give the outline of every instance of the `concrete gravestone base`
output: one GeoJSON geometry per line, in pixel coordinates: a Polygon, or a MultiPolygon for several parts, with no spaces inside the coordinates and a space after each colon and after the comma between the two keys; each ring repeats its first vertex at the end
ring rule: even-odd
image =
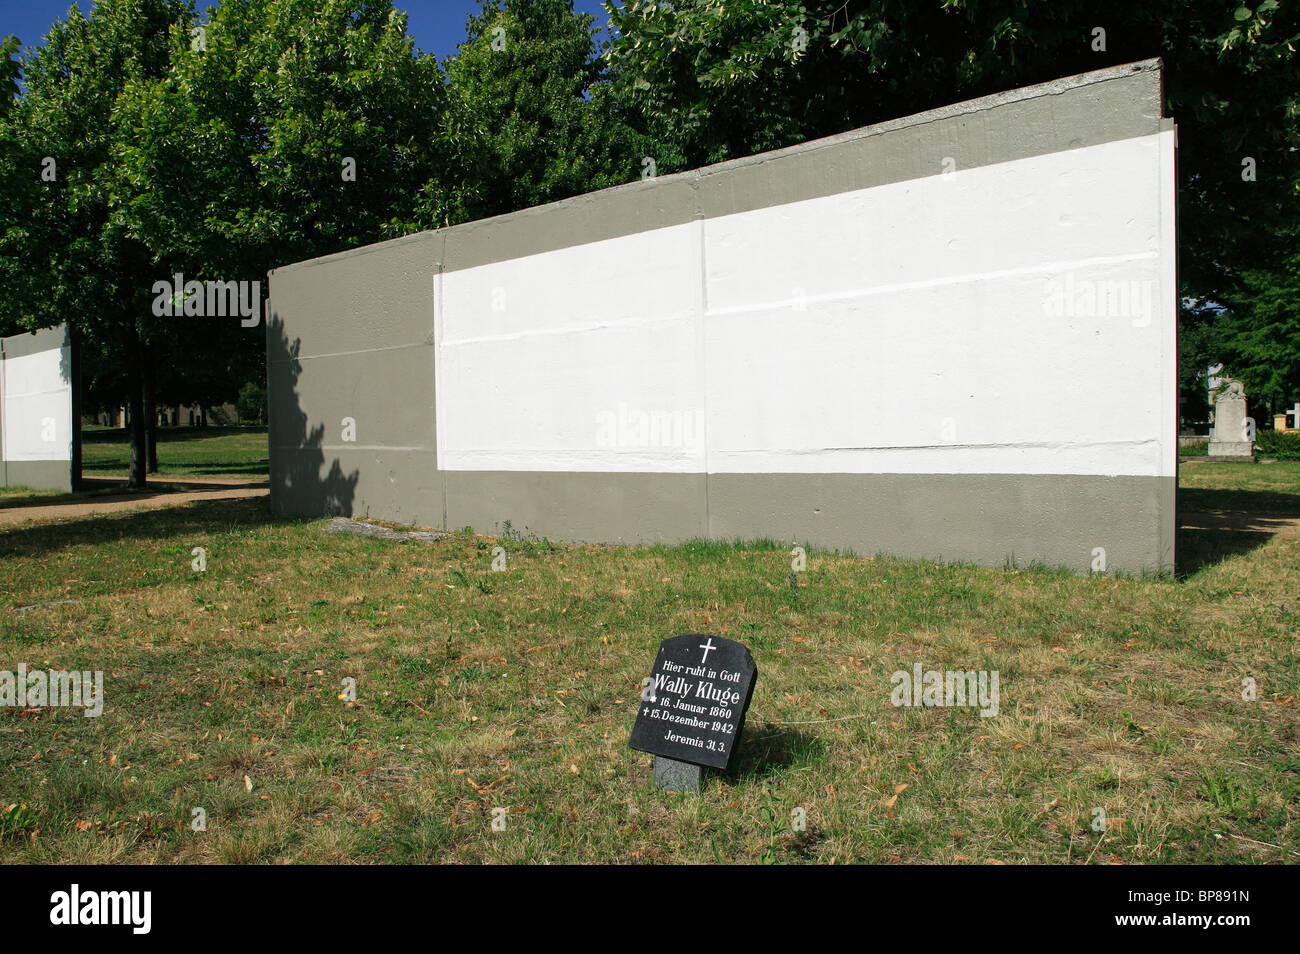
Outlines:
{"type": "Polygon", "coordinates": [[[699,792],[702,784],[704,769],[698,765],[656,755],[653,761],[654,787],[663,790],[682,792],[699,792]]]}

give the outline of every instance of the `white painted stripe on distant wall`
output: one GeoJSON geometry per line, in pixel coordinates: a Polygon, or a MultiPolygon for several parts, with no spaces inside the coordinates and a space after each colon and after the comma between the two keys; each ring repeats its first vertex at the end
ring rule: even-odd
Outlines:
{"type": "Polygon", "coordinates": [[[3,447],[4,459],[10,461],[71,460],[71,384],[63,376],[66,349],[53,349],[16,357],[7,357],[4,361],[3,393],[0,397],[0,411],[4,436],[3,447]],[[45,440],[52,432],[54,440],[45,440]]]}
{"type": "Polygon", "coordinates": [[[1170,436],[1162,442],[1162,454],[1159,473],[1163,476],[1177,477],[1178,442],[1177,437],[1179,414],[1178,391],[1176,232],[1176,129],[1171,129],[1158,135],[1160,154],[1160,247],[1161,287],[1164,293],[1159,300],[1161,309],[1162,409],[1162,433],[1170,436]]]}
{"type": "Polygon", "coordinates": [[[1173,476],[1175,461],[1172,132],[735,214],[447,273],[439,278],[436,357],[439,467],[448,470],[764,473],[981,473],[1173,476]],[[1088,312],[1088,291],[1124,313],[1088,312]]]}

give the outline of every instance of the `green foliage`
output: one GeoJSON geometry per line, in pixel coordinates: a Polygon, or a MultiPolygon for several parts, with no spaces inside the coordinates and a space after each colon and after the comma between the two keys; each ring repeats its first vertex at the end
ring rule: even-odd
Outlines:
{"type": "Polygon", "coordinates": [[[438,125],[438,147],[449,167],[444,191],[425,190],[422,219],[428,226],[441,226],[514,211],[629,181],[637,177],[644,145],[620,117],[617,102],[603,74],[595,41],[594,16],[574,12],[571,0],[506,0],[503,7],[481,0],[481,11],[467,19],[467,41],[445,62],[449,95],[438,125]]]}
{"type": "Polygon", "coordinates": [[[165,268],[188,266],[187,276],[258,279],[271,267],[410,232],[413,194],[436,170],[429,144],[443,93],[437,63],[416,55],[404,17],[388,4],[358,0],[231,0],[210,11],[202,48],[197,48],[188,25],[171,31],[171,71],[158,83],[134,85],[122,107],[122,121],[141,131],[118,152],[120,197],[132,228],[138,230],[165,268]]]}
{"type": "Polygon", "coordinates": [[[1281,460],[1300,460],[1300,434],[1273,430],[1260,430],[1256,432],[1255,445],[1260,456],[1275,457],[1281,460]]]}
{"type": "Polygon", "coordinates": [[[75,7],[21,63],[27,91],[12,106],[4,128],[5,145],[14,163],[7,171],[5,228],[0,235],[0,281],[7,293],[0,297],[0,324],[31,330],[69,320],[82,332],[81,342],[119,345],[139,329],[138,314],[147,312],[150,255],[135,233],[122,225],[112,193],[113,167],[111,161],[117,140],[132,133],[114,122],[116,103],[128,86],[166,75],[168,63],[167,27],[188,14],[188,6],[174,0],[101,0],[88,20],[75,7]]]}
{"type": "Polygon", "coordinates": [[[17,80],[21,73],[21,62],[17,56],[20,43],[17,37],[11,35],[5,37],[0,43],[0,94],[0,119],[7,115],[19,93],[17,80]]]}
{"type": "Polygon", "coordinates": [[[244,423],[264,423],[266,410],[266,389],[258,383],[250,381],[244,384],[240,389],[236,405],[240,420],[244,423]]]}
{"type": "Polygon", "coordinates": [[[1242,380],[1249,397],[1274,409],[1288,406],[1300,397],[1300,221],[1277,234],[1281,247],[1256,263],[1240,270],[1235,285],[1223,295],[1228,311],[1216,322],[1223,358],[1235,377],[1242,380]]]}

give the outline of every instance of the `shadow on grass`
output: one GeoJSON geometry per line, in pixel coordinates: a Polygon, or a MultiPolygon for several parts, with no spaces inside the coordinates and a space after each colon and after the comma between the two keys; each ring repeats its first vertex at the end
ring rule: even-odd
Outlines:
{"type": "Polygon", "coordinates": [[[1300,493],[1266,491],[1188,488],[1179,488],[1177,502],[1179,514],[1226,511],[1261,514],[1300,516],[1300,493]]]}
{"type": "Polygon", "coordinates": [[[825,751],[825,742],[819,737],[786,725],[762,724],[747,724],[744,729],[732,773],[736,779],[760,779],[791,767],[806,763],[819,757],[825,751]]]}
{"type": "Polygon", "coordinates": [[[1229,558],[1247,554],[1266,545],[1276,534],[1276,530],[1214,527],[1181,526],[1178,531],[1177,545],[1178,563],[1176,578],[1187,578],[1208,567],[1216,565],[1229,558]]]}
{"type": "Polygon", "coordinates": [[[175,507],[109,513],[85,518],[0,528],[0,559],[38,556],[76,545],[96,545],[126,540],[160,540],[259,527],[275,523],[295,523],[304,521],[276,519],[271,516],[265,496],[231,500],[199,501],[175,507]]]}
{"type": "Polygon", "coordinates": [[[1244,555],[1262,547],[1280,533],[1296,533],[1296,520],[1300,517],[1300,493],[1216,488],[1179,488],[1178,495],[1177,578],[1185,578],[1232,557],[1244,555]]]}

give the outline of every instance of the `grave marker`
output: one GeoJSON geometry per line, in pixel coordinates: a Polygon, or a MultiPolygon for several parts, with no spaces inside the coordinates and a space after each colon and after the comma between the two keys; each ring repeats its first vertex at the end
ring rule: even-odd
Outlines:
{"type": "Polygon", "coordinates": [[[1226,386],[1215,397],[1214,408],[1215,418],[1207,453],[1211,457],[1224,457],[1244,460],[1253,458],[1253,424],[1248,427],[1247,403],[1242,384],[1237,380],[1225,379],[1226,386]]]}
{"type": "Polygon", "coordinates": [[[719,636],[687,634],[662,641],[651,674],[644,687],[639,710],[629,741],[630,748],[655,754],[655,781],[659,787],[680,790],[698,790],[702,766],[727,770],[737,749],[758,671],[749,650],[740,643],[719,636]]]}

